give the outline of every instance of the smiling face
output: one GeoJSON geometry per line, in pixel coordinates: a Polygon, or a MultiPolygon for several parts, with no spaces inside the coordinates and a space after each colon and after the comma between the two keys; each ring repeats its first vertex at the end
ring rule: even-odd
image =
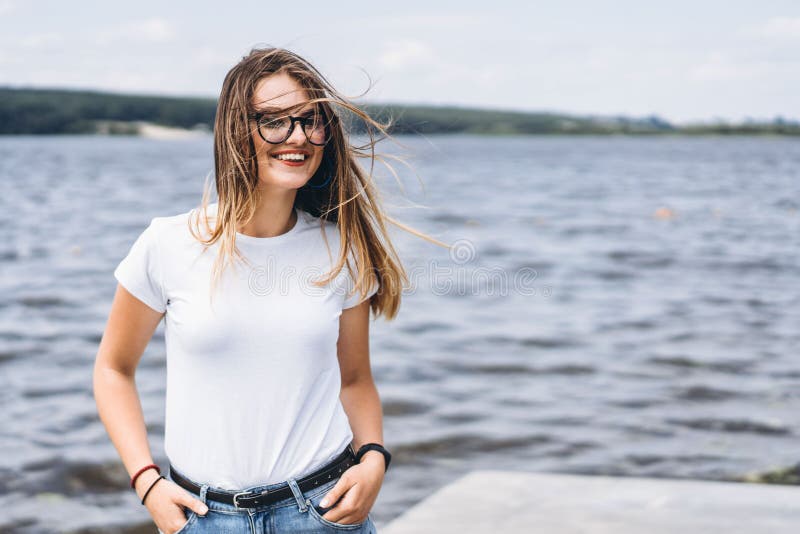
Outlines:
{"type": "MultiPolygon", "coordinates": [[[[300,122],[296,121],[290,137],[280,144],[270,144],[259,135],[257,122],[250,120],[250,126],[257,157],[259,182],[261,186],[274,187],[286,189],[297,189],[305,185],[318,169],[322,161],[324,147],[311,144],[303,131],[300,122]],[[295,155],[282,156],[289,159],[279,159],[275,156],[286,153],[295,155]],[[301,161],[297,154],[304,154],[305,158],[301,161]]],[[[308,99],[308,93],[295,79],[284,73],[278,73],[263,78],[257,83],[253,97],[253,104],[256,111],[261,111],[269,108],[278,109],[286,109],[300,104],[308,99]]],[[[299,117],[314,109],[314,104],[307,104],[300,109],[291,111],[292,116],[299,117]]],[[[285,112],[274,114],[277,116],[290,114],[285,112]]]]}

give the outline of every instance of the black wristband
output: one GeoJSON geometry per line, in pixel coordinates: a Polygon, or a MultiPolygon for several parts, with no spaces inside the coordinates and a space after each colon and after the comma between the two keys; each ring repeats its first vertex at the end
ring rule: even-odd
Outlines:
{"type": "Polygon", "coordinates": [[[166,478],[162,475],[158,475],[160,476],[155,480],[144,494],[142,499],[141,504],[144,505],[144,502],[147,496],[151,490],[159,480],[166,478]]]}
{"type": "Polygon", "coordinates": [[[385,472],[387,471],[391,460],[391,455],[381,444],[375,443],[368,443],[361,446],[356,454],[356,460],[360,463],[362,456],[367,452],[371,450],[375,450],[382,453],[384,457],[385,461],[385,472]]]}

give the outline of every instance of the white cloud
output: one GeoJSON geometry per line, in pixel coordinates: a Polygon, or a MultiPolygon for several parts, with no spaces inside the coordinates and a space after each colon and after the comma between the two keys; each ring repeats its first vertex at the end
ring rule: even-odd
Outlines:
{"type": "Polygon", "coordinates": [[[159,18],[152,18],[136,23],[133,27],[133,31],[140,33],[143,39],[152,42],[166,42],[174,39],[176,33],[172,25],[166,20],[159,18]]]}
{"type": "Polygon", "coordinates": [[[698,81],[724,81],[745,80],[753,78],[758,75],[759,65],[734,60],[727,54],[719,52],[712,52],[707,55],[702,62],[690,69],[689,74],[691,79],[698,81]]]}
{"type": "Polygon", "coordinates": [[[379,56],[379,63],[388,70],[401,70],[422,65],[429,65],[435,61],[433,50],[426,44],[420,41],[407,40],[405,41],[392,41],[386,43],[384,52],[379,56]]]}
{"type": "Polygon", "coordinates": [[[800,17],[773,17],[761,24],[749,29],[748,33],[756,37],[778,40],[800,40],[800,17]]]}
{"type": "Polygon", "coordinates": [[[196,65],[203,66],[232,66],[236,59],[235,54],[222,52],[219,48],[206,45],[205,45],[193,50],[190,58],[196,65]]]}
{"type": "Polygon", "coordinates": [[[150,43],[161,43],[174,41],[178,33],[170,22],[162,18],[154,17],[148,19],[133,21],[120,25],[102,30],[96,34],[96,40],[97,44],[106,45],[119,42],[150,43]]]}
{"type": "Polygon", "coordinates": [[[376,33],[390,29],[400,29],[406,32],[412,28],[416,31],[425,30],[446,31],[450,36],[455,31],[471,28],[479,28],[484,27],[491,22],[503,22],[492,14],[483,14],[453,13],[439,14],[429,13],[423,14],[405,13],[388,16],[383,15],[365,16],[357,16],[349,19],[348,23],[357,28],[369,28],[376,33]]]}
{"type": "Polygon", "coordinates": [[[47,48],[62,44],[65,40],[61,34],[54,32],[47,32],[45,33],[40,33],[32,34],[22,38],[19,43],[23,48],[34,49],[40,49],[47,48]]]}
{"type": "Polygon", "coordinates": [[[2,0],[0,3],[0,16],[5,15],[14,11],[15,11],[16,7],[12,1],[8,0],[2,0]]]}

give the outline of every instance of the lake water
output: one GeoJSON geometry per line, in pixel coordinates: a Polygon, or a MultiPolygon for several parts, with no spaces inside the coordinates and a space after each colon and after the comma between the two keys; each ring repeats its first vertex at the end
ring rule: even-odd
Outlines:
{"type": "MultiPolygon", "coordinates": [[[[406,168],[395,165],[407,190],[403,197],[388,171],[378,168],[392,216],[455,247],[453,253],[396,229],[392,233],[414,284],[405,292],[399,319],[372,323],[371,361],[384,408],[385,440],[394,460],[372,514],[379,527],[454,478],[476,468],[734,480],[749,474],[797,465],[800,409],[800,141],[772,138],[480,137],[400,138],[406,149],[383,142],[377,148],[407,158],[425,186],[406,168]]],[[[211,137],[178,141],[78,136],[0,138],[0,176],[3,188],[0,233],[0,495],[1,532],[155,532],[151,519],[128,484],[128,477],[96,413],[91,372],[116,283],[111,272],[152,217],[182,213],[198,203],[203,180],[213,169],[211,137]]],[[[162,322],[141,361],[137,379],[154,458],[163,467],[165,356],[162,322]]]]}

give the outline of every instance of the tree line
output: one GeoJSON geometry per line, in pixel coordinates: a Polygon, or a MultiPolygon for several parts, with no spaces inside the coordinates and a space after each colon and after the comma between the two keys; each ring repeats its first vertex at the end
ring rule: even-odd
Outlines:
{"type": "MultiPolygon", "coordinates": [[[[453,106],[428,106],[364,103],[359,105],[374,119],[385,122],[392,118],[391,134],[426,134],[463,133],[487,135],[562,134],[590,135],[625,134],[629,135],[684,134],[757,135],[761,134],[784,135],[800,135],[800,122],[787,120],[779,117],[769,121],[752,121],[733,124],[720,121],[707,124],[675,125],[657,116],[634,118],[622,116],[577,116],[555,113],[493,110],[453,106]]],[[[102,131],[106,133],[136,133],[136,128],[117,127],[109,129],[107,123],[123,124],[143,121],[159,125],[178,128],[212,130],[216,108],[216,99],[208,98],[129,95],[93,91],[23,88],[0,88],[0,134],[10,135],[31,134],[93,134],[102,131]]],[[[347,129],[354,134],[366,133],[364,122],[343,108],[341,115],[347,129]]]]}

